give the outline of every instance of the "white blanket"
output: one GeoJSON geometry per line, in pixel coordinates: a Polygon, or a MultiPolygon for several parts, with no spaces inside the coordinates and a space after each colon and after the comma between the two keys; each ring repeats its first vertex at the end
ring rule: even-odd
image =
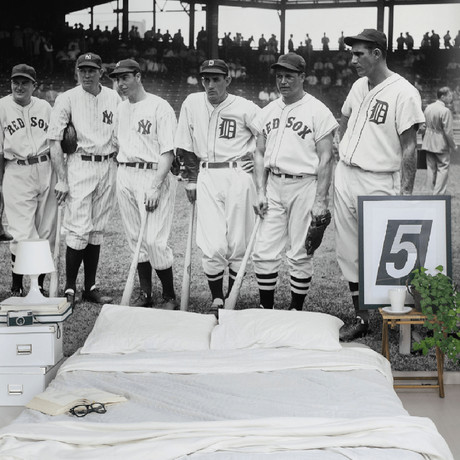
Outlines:
{"type": "Polygon", "coordinates": [[[93,423],[57,422],[36,426],[26,425],[13,425],[8,435],[4,436],[0,449],[2,459],[31,459],[44,458],[49,459],[83,460],[104,458],[117,459],[177,459],[196,452],[205,453],[222,451],[241,452],[283,452],[313,449],[344,448],[365,446],[377,448],[394,448],[421,453],[427,460],[453,460],[449,448],[430,420],[423,418],[401,416],[388,418],[344,419],[286,418],[210,422],[172,423],[113,424],[102,425],[93,423]]]}
{"type": "Polygon", "coordinates": [[[328,459],[417,459],[452,460],[449,449],[430,420],[408,416],[392,388],[392,379],[388,360],[369,349],[348,347],[338,352],[327,352],[284,349],[260,349],[224,351],[135,353],[127,355],[75,355],[66,361],[51,387],[59,390],[90,386],[126,396],[130,401],[109,407],[107,414],[91,414],[79,420],[64,415],[53,418],[31,410],[25,411],[16,422],[0,431],[0,458],[5,459],[134,459],[174,459],[189,456],[205,459],[218,458],[258,459],[265,455],[275,458],[328,459]],[[221,457],[226,452],[234,452],[228,457],[221,457]]]}

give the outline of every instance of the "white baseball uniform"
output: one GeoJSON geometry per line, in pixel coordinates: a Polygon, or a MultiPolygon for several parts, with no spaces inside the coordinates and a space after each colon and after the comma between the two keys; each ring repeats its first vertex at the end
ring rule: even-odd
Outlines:
{"type": "Polygon", "coordinates": [[[268,204],[268,209],[264,217],[254,249],[253,258],[257,278],[260,290],[274,290],[283,252],[288,243],[286,255],[290,273],[291,291],[300,294],[307,294],[313,272],[312,256],[306,255],[305,240],[311,220],[311,211],[316,194],[319,159],[316,148],[316,144],[334,131],[339,125],[328,108],[320,101],[307,93],[299,101],[286,105],[280,97],[266,106],[254,121],[254,127],[265,137],[264,167],[269,170],[266,193],[268,204]]]}
{"type": "Polygon", "coordinates": [[[402,77],[395,73],[369,91],[368,77],[359,78],[353,85],[342,108],[343,115],[349,118],[347,128],[339,146],[340,161],[336,169],[334,203],[336,230],[336,243],[338,262],[346,281],[355,283],[359,281],[358,260],[358,217],[357,212],[359,195],[397,195],[400,191],[400,172],[402,160],[402,152],[400,136],[406,130],[424,121],[420,95],[414,86],[402,77]]]}
{"type": "MultiPolygon", "coordinates": [[[[174,136],[177,123],[174,111],[168,102],[154,94],[147,94],[146,98],[134,104],[125,99],[118,107],[118,125],[117,134],[119,144],[117,182],[117,196],[123,223],[130,248],[134,252],[137,242],[142,214],[146,212],[144,201],[145,192],[154,184],[159,157],[163,154],[174,150],[174,136]]],[[[177,179],[169,172],[162,185],[158,207],[154,211],[147,214],[146,230],[138,261],[140,263],[149,261],[154,269],[163,270],[172,266],[173,254],[168,244],[174,213],[174,208],[177,179]]]]}
{"type": "Polygon", "coordinates": [[[9,226],[9,231],[14,239],[10,244],[11,252],[15,255],[17,242],[25,239],[38,238],[48,239],[53,248],[56,230],[57,203],[54,193],[56,178],[51,165],[47,135],[51,108],[50,104],[44,100],[32,96],[30,104],[24,107],[16,103],[10,94],[0,100],[0,151],[5,157],[5,167],[3,183],[3,190],[5,205],[5,211],[9,226]]]}
{"type": "Polygon", "coordinates": [[[203,252],[203,268],[208,277],[223,273],[227,264],[233,274],[237,273],[250,238],[255,219],[253,208],[255,201],[255,187],[252,176],[244,171],[240,166],[239,161],[244,158],[252,158],[255,148],[255,138],[256,130],[250,125],[260,109],[257,105],[239,96],[230,95],[215,108],[209,101],[206,92],[190,94],[184,101],[181,109],[175,141],[176,147],[194,153],[200,161],[200,169],[197,182],[197,244],[203,252]]]}
{"type": "Polygon", "coordinates": [[[82,250],[89,244],[98,245],[102,244],[103,234],[114,204],[114,190],[116,167],[113,158],[116,148],[116,142],[114,134],[114,118],[121,99],[116,91],[102,86],[99,94],[95,96],[84,90],[80,85],[58,96],[52,111],[48,138],[52,140],[62,140],[64,129],[71,118],[77,134],[78,145],[75,153],[67,156],[67,166],[69,193],[66,203],[63,225],[66,230],[66,245],[76,250],[82,250]]]}

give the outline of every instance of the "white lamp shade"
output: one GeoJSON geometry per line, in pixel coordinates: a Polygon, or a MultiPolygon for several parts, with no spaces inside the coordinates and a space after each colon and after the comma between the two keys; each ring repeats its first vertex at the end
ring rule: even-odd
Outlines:
{"type": "Polygon", "coordinates": [[[16,255],[13,271],[18,274],[29,275],[48,273],[55,271],[54,263],[51,255],[51,251],[49,241],[45,239],[30,239],[17,242],[16,255]]]}

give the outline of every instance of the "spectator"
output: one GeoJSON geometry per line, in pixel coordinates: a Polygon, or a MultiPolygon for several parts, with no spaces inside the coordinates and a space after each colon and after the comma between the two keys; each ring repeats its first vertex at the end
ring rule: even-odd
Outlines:
{"type": "Polygon", "coordinates": [[[407,50],[413,50],[414,45],[414,41],[413,37],[408,33],[410,32],[406,32],[405,42],[407,50]]]}
{"type": "Polygon", "coordinates": [[[345,50],[344,33],[342,30],[341,35],[338,40],[338,47],[339,51],[343,51],[345,50]]]}
{"type": "Polygon", "coordinates": [[[294,47],[293,36],[291,33],[290,36],[288,43],[288,51],[290,52],[294,52],[294,47]]]}
{"type": "Polygon", "coordinates": [[[263,107],[264,106],[269,102],[270,102],[270,95],[267,87],[265,87],[259,92],[258,99],[263,107]]]}
{"type": "Polygon", "coordinates": [[[259,39],[258,44],[258,48],[259,52],[262,52],[266,50],[267,46],[267,42],[264,36],[264,34],[263,33],[259,39]]]}
{"type": "Polygon", "coordinates": [[[454,47],[456,48],[460,48],[460,30],[459,30],[454,40],[454,47]]]}
{"type": "Polygon", "coordinates": [[[273,33],[268,41],[268,51],[273,54],[276,54],[278,51],[278,43],[275,33],[274,35],[273,33]]]}
{"type": "Polygon", "coordinates": [[[54,55],[53,57],[54,51],[53,46],[51,41],[49,37],[44,43],[43,47],[44,55],[44,63],[43,68],[45,73],[53,74],[54,70],[54,55]]]}
{"type": "Polygon", "coordinates": [[[452,48],[450,32],[449,29],[446,34],[445,34],[443,38],[444,42],[444,45],[445,49],[449,49],[452,48]]]}
{"type": "Polygon", "coordinates": [[[329,51],[329,44],[330,40],[326,35],[326,33],[324,33],[322,39],[321,38],[322,46],[323,51],[329,51]]]}
{"type": "Polygon", "coordinates": [[[453,133],[453,119],[451,111],[447,106],[452,102],[453,96],[451,89],[448,87],[442,87],[437,92],[437,100],[433,103],[427,106],[424,113],[425,117],[425,127],[422,131],[423,135],[422,149],[426,151],[427,169],[427,185],[434,195],[445,195],[447,192],[448,175],[450,162],[450,155],[457,150],[453,133]]]}
{"type": "Polygon", "coordinates": [[[423,36],[421,43],[420,49],[426,49],[430,48],[430,41],[429,32],[426,32],[423,36]]]}
{"type": "Polygon", "coordinates": [[[280,95],[276,87],[275,87],[271,90],[269,98],[271,102],[279,98],[280,95]]]}
{"type": "Polygon", "coordinates": [[[440,48],[440,36],[433,30],[432,29],[432,34],[430,38],[430,45],[432,49],[437,50],[440,48]]]}
{"type": "Polygon", "coordinates": [[[194,87],[198,85],[198,80],[195,72],[192,73],[192,74],[188,76],[186,81],[188,85],[194,87]]]}
{"type": "Polygon", "coordinates": [[[405,40],[403,33],[400,33],[400,35],[397,39],[397,50],[401,52],[402,51],[404,50],[405,40]]]}

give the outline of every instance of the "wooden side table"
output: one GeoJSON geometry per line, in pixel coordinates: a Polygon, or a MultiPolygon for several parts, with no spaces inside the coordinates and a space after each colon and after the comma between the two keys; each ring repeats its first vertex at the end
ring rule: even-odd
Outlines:
{"type": "MultiPolygon", "coordinates": [[[[427,319],[427,317],[421,313],[414,310],[406,314],[393,314],[387,313],[381,308],[379,308],[379,312],[382,317],[382,353],[389,361],[390,359],[388,327],[394,328],[395,326],[407,324],[409,325],[424,324],[427,319]]],[[[415,377],[394,377],[394,380],[419,381],[435,380],[435,383],[431,384],[424,383],[416,384],[395,384],[393,388],[417,388],[421,389],[434,388],[439,388],[439,397],[444,398],[444,384],[443,380],[444,360],[444,355],[440,349],[436,346],[437,376],[415,377]]]]}

